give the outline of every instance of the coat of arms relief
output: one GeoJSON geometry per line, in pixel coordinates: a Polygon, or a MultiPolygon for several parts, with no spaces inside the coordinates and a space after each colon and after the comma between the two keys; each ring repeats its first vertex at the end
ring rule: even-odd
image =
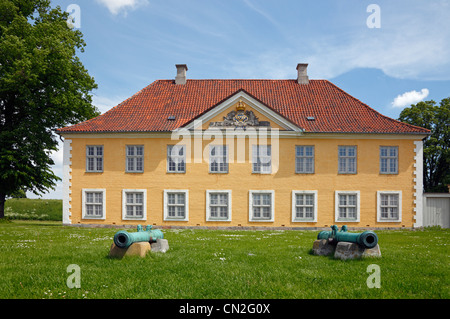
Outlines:
{"type": "Polygon", "coordinates": [[[246,104],[240,100],[237,104],[236,109],[228,113],[227,116],[223,117],[223,121],[219,122],[210,122],[210,127],[222,128],[223,127],[233,127],[236,129],[244,129],[244,130],[248,127],[270,127],[270,122],[266,121],[259,121],[258,117],[256,117],[252,110],[245,110],[246,104]]]}

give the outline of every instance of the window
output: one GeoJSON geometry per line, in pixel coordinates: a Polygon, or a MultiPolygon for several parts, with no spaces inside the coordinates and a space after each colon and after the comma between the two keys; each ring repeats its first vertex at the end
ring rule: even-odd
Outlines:
{"type": "Polygon", "coordinates": [[[103,146],[86,146],[86,171],[89,172],[103,172],[103,146]]]}
{"type": "Polygon", "coordinates": [[[130,189],[124,189],[122,192],[122,218],[125,220],[146,220],[146,211],[147,196],[145,188],[141,190],[137,189],[136,190],[130,189]]]}
{"type": "Polygon", "coordinates": [[[381,146],[380,149],[380,173],[385,174],[398,174],[398,147],[396,146],[381,146]]]}
{"type": "Polygon", "coordinates": [[[224,145],[210,145],[210,173],[228,173],[228,153],[227,151],[228,147],[224,145]]]}
{"type": "Polygon", "coordinates": [[[271,172],[271,146],[269,145],[253,145],[252,154],[252,172],[255,173],[266,174],[270,174],[271,172]]]}
{"type": "Polygon", "coordinates": [[[296,153],[295,172],[298,173],[314,173],[314,146],[296,146],[296,153]]]}
{"type": "Polygon", "coordinates": [[[257,190],[249,190],[249,221],[253,221],[272,222],[274,221],[274,190],[263,190],[265,191],[257,190]]]}
{"type": "Polygon", "coordinates": [[[317,191],[292,191],[292,222],[317,222],[317,191]]]}
{"type": "Polygon", "coordinates": [[[206,190],[206,195],[207,221],[231,221],[231,190],[206,190]]]}
{"type": "Polygon", "coordinates": [[[185,173],[185,164],[186,160],[185,147],[184,145],[168,145],[167,150],[167,171],[173,173],[185,173]]]}
{"type": "Polygon", "coordinates": [[[402,191],[377,191],[377,222],[401,222],[402,198],[402,191]]]}
{"type": "Polygon", "coordinates": [[[126,172],[143,172],[144,158],[144,146],[126,146],[126,172]]]}
{"type": "Polygon", "coordinates": [[[339,146],[338,149],[338,173],[341,174],[356,174],[357,172],[357,147],[355,146],[339,146]]]}
{"type": "Polygon", "coordinates": [[[188,206],[189,208],[188,199],[188,190],[164,190],[164,220],[173,220],[188,221],[188,206]]]}
{"type": "Polygon", "coordinates": [[[360,210],[360,191],[335,191],[335,222],[359,222],[360,210]]]}
{"type": "Polygon", "coordinates": [[[106,205],[106,189],[82,189],[82,219],[105,219],[106,205]]]}

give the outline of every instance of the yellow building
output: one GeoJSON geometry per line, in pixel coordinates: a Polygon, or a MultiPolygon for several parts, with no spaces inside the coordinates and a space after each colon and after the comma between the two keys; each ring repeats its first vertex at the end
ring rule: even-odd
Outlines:
{"type": "Polygon", "coordinates": [[[187,65],[177,65],[176,80],[158,80],[107,112],[91,120],[57,130],[64,139],[64,193],[63,224],[146,224],[162,226],[259,227],[284,227],[288,228],[323,227],[346,224],[351,227],[422,227],[422,140],[429,134],[428,130],[403,123],[382,115],[326,80],[308,80],[307,64],[299,64],[297,80],[186,80],[187,65]]]}

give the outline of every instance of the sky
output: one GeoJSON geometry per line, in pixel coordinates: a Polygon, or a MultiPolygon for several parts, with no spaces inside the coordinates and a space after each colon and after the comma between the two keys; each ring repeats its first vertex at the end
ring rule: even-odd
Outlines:
{"type": "MultiPolygon", "coordinates": [[[[99,87],[93,93],[93,103],[103,113],[158,79],[174,79],[176,75],[176,64],[188,64],[187,79],[297,79],[297,63],[308,63],[308,75],[310,79],[326,79],[384,115],[397,119],[403,109],[421,101],[433,100],[439,102],[450,95],[450,0],[398,0],[394,1],[334,0],[309,1],[289,0],[52,0],[52,7],[59,6],[74,17],[73,26],[82,32],[86,43],[85,52],[77,54],[99,87]]],[[[61,149],[53,154],[55,174],[62,178],[62,143],[61,149]]],[[[43,198],[63,198],[60,181],[55,190],[40,196],[43,198]]],[[[28,192],[29,199],[39,197],[28,192]]]]}

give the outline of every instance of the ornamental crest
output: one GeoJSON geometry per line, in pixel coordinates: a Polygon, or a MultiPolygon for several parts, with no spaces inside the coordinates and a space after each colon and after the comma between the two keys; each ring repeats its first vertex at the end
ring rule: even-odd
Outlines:
{"type": "Polygon", "coordinates": [[[255,114],[250,110],[245,111],[245,104],[240,100],[236,107],[236,111],[233,110],[224,117],[222,122],[210,122],[210,127],[215,127],[219,128],[224,127],[233,127],[236,129],[240,128],[245,130],[248,127],[270,127],[270,122],[266,121],[259,121],[255,114]]]}

